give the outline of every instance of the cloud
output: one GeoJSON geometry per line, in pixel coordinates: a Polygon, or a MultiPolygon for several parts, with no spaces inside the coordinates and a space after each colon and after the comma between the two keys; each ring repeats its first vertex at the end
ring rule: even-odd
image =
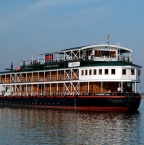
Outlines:
{"type": "Polygon", "coordinates": [[[73,3],[73,0],[58,0],[60,1],[56,0],[41,0],[37,1],[37,2],[32,4],[29,6],[28,6],[27,10],[32,12],[33,11],[41,10],[41,9],[50,7],[59,6],[64,4],[73,3]]]}
{"type": "MultiPolygon", "coordinates": [[[[31,21],[31,17],[33,17],[36,13],[40,12],[40,13],[44,12],[42,11],[49,8],[52,8],[56,6],[61,6],[66,4],[73,3],[72,0],[53,0],[55,1],[51,0],[38,0],[37,2],[33,3],[29,2],[26,6],[21,9],[15,9],[15,11],[7,11],[7,15],[5,15],[1,16],[0,27],[0,32],[1,34],[6,33],[8,33],[13,30],[14,27],[28,21],[31,21]]],[[[15,5],[12,5],[12,7],[15,7],[15,5]]],[[[45,13],[44,16],[46,15],[45,13]]]]}
{"type": "Polygon", "coordinates": [[[9,16],[8,14],[7,16],[2,18],[0,22],[0,33],[8,33],[14,30],[15,30],[18,25],[27,24],[35,24],[42,21],[45,22],[46,22],[46,18],[50,17],[48,18],[51,20],[49,24],[55,23],[56,24],[57,24],[57,20],[61,20],[63,21],[59,21],[59,25],[61,22],[61,24],[65,23],[65,25],[72,24],[77,24],[77,22],[83,22],[87,20],[88,19],[92,20],[92,17],[98,18],[102,18],[103,16],[104,15],[109,12],[109,8],[105,5],[102,6],[98,5],[92,8],[86,6],[91,3],[90,2],[95,4],[95,3],[101,1],[99,0],[85,0],[81,1],[65,0],[39,0],[34,3],[28,3],[27,6],[22,8],[23,9],[18,9],[18,11],[13,12],[9,12],[9,16]],[[53,9],[54,7],[57,12],[56,12],[52,11],[53,12],[48,11],[53,9]]]}

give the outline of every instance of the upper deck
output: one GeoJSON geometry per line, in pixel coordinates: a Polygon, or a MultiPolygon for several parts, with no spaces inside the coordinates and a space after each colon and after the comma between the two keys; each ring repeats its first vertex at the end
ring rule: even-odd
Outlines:
{"type": "Polygon", "coordinates": [[[102,44],[98,45],[92,45],[77,47],[65,49],[59,52],[46,53],[38,55],[33,55],[31,60],[23,61],[21,61],[21,66],[15,69],[12,68],[8,69],[12,71],[15,70],[22,70],[26,71],[31,70],[39,70],[56,68],[60,68],[73,67],[68,65],[73,65],[73,63],[68,63],[71,62],[75,62],[74,65],[75,66],[80,66],[80,64],[76,64],[81,62],[83,62],[82,61],[86,63],[108,62],[112,61],[114,62],[119,61],[128,63],[132,63],[131,54],[134,51],[131,49],[127,48],[116,45],[102,44]]]}
{"type": "Polygon", "coordinates": [[[26,65],[39,63],[40,64],[51,62],[69,61],[82,60],[102,61],[125,61],[130,62],[132,61],[131,56],[131,52],[132,54],[133,50],[128,48],[117,46],[119,45],[111,45],[105,44],[102,44],[98,45],[93,45],[78,47],[71,48],[62,50],[63,51],[57,52],[48,53],[37,55],[32,56],[32,60],[27,61],[23,61],[22,60],[21,65],[26,64],[26,65]],[[36,59],[34,58],[37,57],[36,59]]]}
{"type": "Polygon", "coordinates": [[[131,53],[134,51],[128,48],[122,47],[121,47],[117,45],[99,44],[101,45],[92,45],[79,47],[66,49],[61,51],[65,54],[64,55],[66,60],[84,59],[96,61],[125,61],[130,62],[131,60],[131,53]]]}

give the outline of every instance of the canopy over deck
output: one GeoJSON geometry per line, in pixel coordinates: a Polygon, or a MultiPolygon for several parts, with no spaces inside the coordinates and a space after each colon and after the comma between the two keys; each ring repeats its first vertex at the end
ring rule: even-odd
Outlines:
{"type": "Polygon", "coordinates": [[[96,49],[94,50],[99,49],[97,50],[101,49],[103,49],[110,50],[108,49],[114,50],[118,50],[122,53],[134,52],[133,51],[133,50],[129,48],[123,47],[116,45],[101,44],[99,45],[92,45],[77,47],[71,48],[62,50],[62,52],[75,51],[79,50],[92,49],[96,49]]]}

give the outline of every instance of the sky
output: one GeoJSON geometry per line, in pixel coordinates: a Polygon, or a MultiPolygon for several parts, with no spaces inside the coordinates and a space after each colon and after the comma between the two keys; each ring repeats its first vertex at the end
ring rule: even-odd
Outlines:
{"type": "MultiPolygon", "coordinates": [[[[0,58],[0,71],[2,71],[6,68],[10,67],[12,61],[14,66],[15,67],[19,66],[22,60],[31,60],[33,55],[49,52],[61,51],[62,50],[68,48],[80,46],[96,44],[106,43],[107,34],[110,33],[110,44],[116,44],[119,42],[121,46],[130,48],[134,50],[132,55],[132,59],[133,63],[137,64],[144,67],[144,44],[143,40],[144,30],[144,0],[0,0],[0,51],[1,49],[0,58]]],[[[143,69],[142,67],[141,80],[141,90],[143,93],[144,80],[144,76],[143,69]]]]}

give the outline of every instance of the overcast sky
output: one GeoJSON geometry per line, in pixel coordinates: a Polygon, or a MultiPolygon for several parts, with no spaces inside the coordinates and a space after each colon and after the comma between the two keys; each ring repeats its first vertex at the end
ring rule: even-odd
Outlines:
{"type": "MultiPolygon", "coordinates": [[[[132,48],[134,51],[132,55],[133,62],[139,65],[144,66],[144,22],[144,0],[0,0],[0,51],[1,49],[0,58],[0,71],[4,70],[5,68],[10,67],[12,61],[15,67],[19,66],[21,60],[30,60],[32,57],[32,55],[44,53],[48,52],[59,51],[63,49],[74,47],[87,45],[96,44],[106,43],[106,38],[108,33],[110,33],[110,44],[117,44],[117,42],[120,42],[121,46],[132,48]]],[[[142,76],[141,90],[143,90],[144,81],[143,68],[142,70],[142,76]]]]}

